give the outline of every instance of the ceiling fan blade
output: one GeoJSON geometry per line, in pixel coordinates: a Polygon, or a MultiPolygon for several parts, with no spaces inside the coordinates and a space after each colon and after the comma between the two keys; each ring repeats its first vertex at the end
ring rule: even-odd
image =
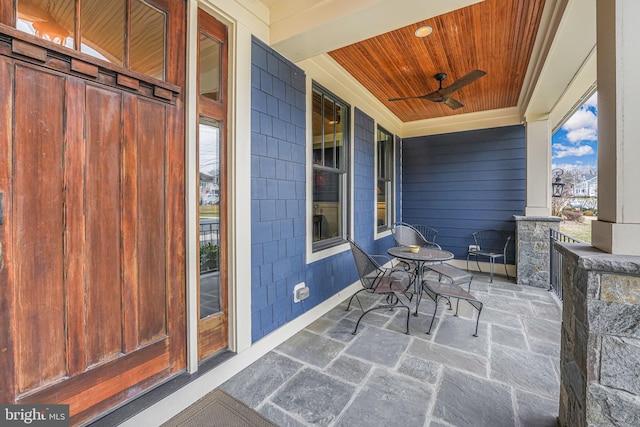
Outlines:
{"type": "Polygon", "coordinates": [[[416,96],[412,97],[405,97],[393,98],[389,98],[388,101],[400,101],[412,99],[417,99],[421,97],[419,96],[416,96]]]}
{"type": "Polygon", "coordinates": [[[423,99],[429,96],[430,95],[423,95],[419,96],[405,97],[393,98],[389,98],[388,101],[399,101],[415,99],[423,99]]]}
{"type": "Polygon", "coordinates": [[[454,82],[450,85],[446,87],[439,90],[440,95],[445,96],[449,95],[465,86],[486,75],[486,72],[481,70],[473,70],[464,76],[454,82]]]}
{"type": "Polygon", "coordinates": [[[455,110],[464,106],[462,103],[453,98],[449,97],[445,97],[443,103],[452,109],[455,110]]]}
{"type": "Polygon", "coordinates": [[[441,95],[437,92],[439,91],[435,91],[428,94],[417,96],[407,97],[393,98],[389,98],[388,101],[398,101],[414,99],[425,99],[437,102],[441,102],[441,95]]]}

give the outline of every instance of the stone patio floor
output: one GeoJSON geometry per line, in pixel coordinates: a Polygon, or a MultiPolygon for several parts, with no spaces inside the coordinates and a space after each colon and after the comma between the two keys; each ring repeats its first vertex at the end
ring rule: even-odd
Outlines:
{"type": "MultiPolygon", "coordinates": [[[[404,334],[405,310],[377,310],[365,316],[355,336],[351,334],[361,311],[357,305],[347,312],[345,301],[222,385],[225,391],[254,408],[280,426],[409,426],[430,427],[453,426],[556,426],[559,406],[559,375],[561,306],[557,296],[544,289],[517,285],[498,275],[491,284],[488,275],[475,272],[471,292],[484,303],[477,339],[473,336],[476,310],[461,300],[458,318],[441,302],[431,335],[426,334],[434,304],[427,296],[421,301],[419,316],[410,318],[410,335],[404,334]]],[[[376,300],[367,294],[367,302],[372,305],[376,300]]]]}

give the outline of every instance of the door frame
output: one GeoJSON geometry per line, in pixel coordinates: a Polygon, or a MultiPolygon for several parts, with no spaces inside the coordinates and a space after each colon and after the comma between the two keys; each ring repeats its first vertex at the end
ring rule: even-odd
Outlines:
{"type": "Polygon", "coordinates": [[[195,184],[198,176],[197,147],[198,128],[197,93],[198,23],[198,9],[202,10],[227,26],[228,36],[227,122],[225,127],[227,146],[227,231],[228,341],[229,350],[238,353],[252,347],[251,328],[251,270],[245,267],[250,264],[251,242],[250,224],[251,220],[251,186],[250,171],[238,165],[250,165],[251,115],[251,50],[246,48],[251,46],[252,33],[224,12],[198,0],[188,0],[187,11],[187,70],[185,142],[186,186],[185,190],[186,234],[186,285],[187,371],[192,374],[198,370],[198,274],[199,255],[197,250],[199,225],[197,202],[199,198],[195,184]],[[238,149],[237,141],[244,141],[244,149],[238,149]],[[237,49],[242,45],[246,49],[237,49]]]}

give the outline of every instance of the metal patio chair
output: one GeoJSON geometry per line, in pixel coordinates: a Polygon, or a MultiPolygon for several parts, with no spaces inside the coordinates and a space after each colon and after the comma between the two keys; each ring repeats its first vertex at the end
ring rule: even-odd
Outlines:
{"type": "Polygon", "coordinates": [[[429,242],[435,243],[438,232],[437,230],[431,227],[425,225],[413,224],[412,226],[418,231],[420,232],[425,239],[429,242]]]}
{"type": "MultiPolygon", "coordinates": [[[[439,245],[434,242],[427,240],[422,233],[412,225],[404,222],[401,222],[394,224],[391,230],[396,246],[407,247],[413,245],[436,249],[442,249],[439,245]]],[[[415,279],[415,274],[418,269],[414,262],[403,260],[398,260],[399,264],[408,272],[412,275],[412,279],[415,279]]]]}
{"type": "Polygon", "coordinates": [[[490,265],[490,282],[493,282],[494,267],[496,259],[502,259],[504,265],[506,277],[510,280],[506,264],[506,254],[509,243],[512,237],[511,233],[505,230],[489,229],[473,232],[472,234],[475,244],[469,247],[467,255],[467,271],[470,256],[475,258],[479,272],[481,270],[478,258],[483,257],[488,258],[490,265]]]}
{"type": "Polygon", "coordinates": [[[417,245],[423,247],[428,247],[438,249],[442,249],[439,245],[432,241],[429,241],[417,228],[410,224],[402,222],[394,224],[391,230],[396,246],[406,246],[417,245]]]}
{"type": "Polygon", "coordinates": [[[368,313],[374,310],[402,308],[407,310],[406,327],[406,334],[409,334],[409,316],[410,310],[409,306],[403,303],[398,295],[404,295],[410,303],[414,295],[408,290],[412,283],[411,279],[406,271],[393,268],[383,268],[374,258],[374,256],[368,254],[354,242],[349,240],[356,268],[363,288],[358,291],[351,296],[346,310],[349,311],[352,301],[355,298],[363,312],[357,322],[353,334],[356,334],[361,319],[368,313]],[[385,303],[378,304],[365,310],[358,296],[362,292],[385,296],[385,303]]]}

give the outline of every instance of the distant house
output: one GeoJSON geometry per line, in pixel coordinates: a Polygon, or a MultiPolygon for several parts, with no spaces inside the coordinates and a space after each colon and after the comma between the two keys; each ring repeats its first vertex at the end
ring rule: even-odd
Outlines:
{"type": "Polygon", "coordinates": [[[583,175],[576,182],[574,186],[574,197],[597,197],[597,193],[598,179],[597,175],[583,175]]]}
{"type": "Polygon", "coordinates": [[[217,175],[213,176],[202,172],[200,172],[199,186],[200,198],[200,204],[208,205],[217,203],[219,200],[219,176],[217,175]]]}

